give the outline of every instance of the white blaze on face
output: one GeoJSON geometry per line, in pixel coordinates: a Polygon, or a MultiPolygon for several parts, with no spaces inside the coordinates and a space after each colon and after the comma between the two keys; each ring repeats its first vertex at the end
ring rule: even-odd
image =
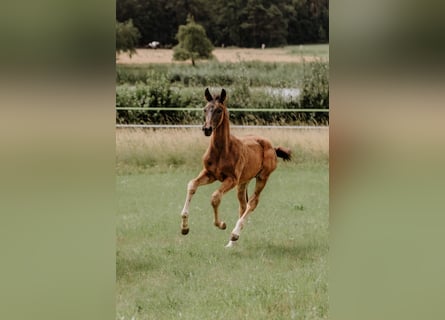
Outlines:
{"type": "Polygon", "coordinates": [[[209,108],[207,112],[206,111],[205,120],[205,128],[210,128],[212,124],[213,107],[214,106],[209,106],[209,108]]]}

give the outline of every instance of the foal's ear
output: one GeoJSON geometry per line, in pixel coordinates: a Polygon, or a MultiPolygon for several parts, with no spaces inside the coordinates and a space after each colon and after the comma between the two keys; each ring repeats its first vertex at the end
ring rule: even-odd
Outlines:
{"type": "Polygon", "coordinates": [[[219,100],[221,104],[222,103],[223,103],[226,97],[226,93],[225,89],[222,89],[219,100]]]}
{"type": "Polygon", "coordinates": [[[211,96],[210,92],[208,88],[206,88],[205,93],[205,97],[208,102],[211,102],[213,99],[212,94],[211,96]]]}

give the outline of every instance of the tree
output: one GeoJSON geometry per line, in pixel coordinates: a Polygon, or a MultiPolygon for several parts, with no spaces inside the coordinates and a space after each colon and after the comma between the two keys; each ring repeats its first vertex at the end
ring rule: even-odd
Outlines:
{"type": "Polygon", "coordinates": [[[152,41],[159,41],[165,47],[170,47],[178,41],[177,35],[179,26],[188,24],[187,14],[191,15],[204,27],[207,36],[215,46],[224,44],[225,46],[258,47],[263,43],[270,47],[288,44],[316,43],[329,41],[329,0],[171,0],[116,0],[116,21],[123,22],[132,19],[134,27],[140,31],[140,38],[138,38],[137,46],[144,46],[152,41]]]}
{"type": "Polygon", "coordinates": [[[195,60],[200,59],[208,59],[212,57],[212,53],[213,47],[210,41],[207,37],[205,30],[201,25],[195,22],[192,16],[187,17],[187,25],[180,25],[176,37],[179,42],[179,44],[172,49],[174,49],[173,60],[186,60],[191,59],[193,67],[195,65],[195,60]]]}
{"type": "Polygon", "coordinates": [[[136,46],[138,41],[140,37],[140,34],[137,28],[133,26],[132,20],[131,19],[123,23],[116,21],[116,53],[125,52],[129,52],[130,58],[135,51],[136,46]]]}

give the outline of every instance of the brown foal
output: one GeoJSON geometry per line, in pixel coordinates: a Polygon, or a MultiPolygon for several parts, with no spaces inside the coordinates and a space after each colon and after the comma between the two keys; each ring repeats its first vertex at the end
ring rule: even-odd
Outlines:
{"type": "Polygon", "coordinates": [[[181,214],[182,219],[181,228],[182,234],[186,235],[189,231],[188,221],[190,200],[199,186],[209,184],[217,180],[222,182],[221,186],[212,194],[211,202],[214,212],[214,225],[223,230],[226,229],[226,224],[219,219],[218,209],[223,195],[236,186],[239,203],[239,218],[231,234],[230,240],[226,247],[231,247],[238,238],[248,216],[257,206],[260,194],[264,187],[270,175],[275,169],[277,165],[277,156],[289,161],[291,157],[291,150],[281,147],[274,148],[268,139],[257,136],[236,137],[230,134],[229,115],[225,102],[226,98],[226,92],[223,88],[220,95],[212,96],[208,88],[204,91],[207,103],[204,109],[205,115],[205,123],[203,127],[204,134],[211,137],[209,146],[203,157],[203,169],[197,177],[188,183],[185,204],[181,214]],[[256,178],[255,190],[249,200],[247,193],[247,185],[252,178],[256,178]]]}

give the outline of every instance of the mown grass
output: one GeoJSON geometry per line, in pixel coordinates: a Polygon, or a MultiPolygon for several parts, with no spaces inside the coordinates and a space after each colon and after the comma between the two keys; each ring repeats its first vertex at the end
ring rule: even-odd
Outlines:
{"type": "Polygon", "coordinates": [[[187,182],[199,172],[201,152],[209,141],[197,129],[199,136],[187,131],[118,131],[116,145],[118,172],[116,184],[117,194],[117,282],[116,319],[326,319],[328,315],[327,282],[328,222],[328,186],[327,133],[318,135],[306,133],[261,131],[275,142],[292,147],[296,158],[290,163],[280,162],[265,188],[258,206],[243,231],[237,246],[231,249],[224,248],[237,218],[238,205],[234,191],[230,191],[223,199],[220,208],[221,216],[228,226],[223,232],[212,225],[211,193],[218,187],[219,183],[201,187],[193,198],[190,208],[190,232],[186,237],[180,234],[180,213],[184,202],[187,182]]]}

